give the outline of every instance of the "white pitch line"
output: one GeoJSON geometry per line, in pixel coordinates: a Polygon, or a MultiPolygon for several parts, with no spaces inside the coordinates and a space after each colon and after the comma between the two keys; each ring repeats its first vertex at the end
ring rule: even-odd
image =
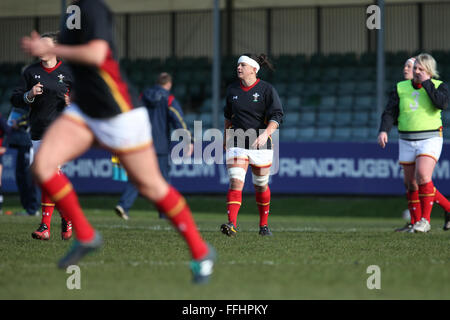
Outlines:
{"type": "MultiPolygon", "coordinates": [[[[301,233],[306,232],[347,232],[351,233],[361,231],[370,231],[374,232],[387,231],[391,231],[391,228],[386,227],[384,228],[377,228],[373,230],[369,229],[357,228],[330,228],[308,227],[286,228],[270,228],[274,232],[297,232],[301,233]]],[[[115,229],[138,230],[163,231],[174,231],[173,227],[169,225],[138,226],[122,225],[104,225],[100,224],[95,226],[101,229],[115,229]]],[[[198,227],[199,231],[204,232],[213,232],[220,231],[219,228],[210,228],[198,227]]],[[[256,232],[260,230],[256,228],[242,229],[240,231],[238,227],[238,232],[256,232]]]]}

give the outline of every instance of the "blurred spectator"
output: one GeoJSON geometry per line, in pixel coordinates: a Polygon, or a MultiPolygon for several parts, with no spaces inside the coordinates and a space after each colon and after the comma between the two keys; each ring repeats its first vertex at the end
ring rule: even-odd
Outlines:
{"type": "Polygon", "coordinates": [[[2,181],[3,161],[3,155],[6,151],[6,149],[3,145],[3,141],[5,136],[10,133],[11,129],[11,128],[7,123],[4,117],[0,114],[0,215],[3,214],[3,203],[4,201],[2,189],[2,181]]]}
{"type": "Polygon", "coordinates": [[[33,181],[30,168],[33,156],[29,124],[29,117],[28,113],[23,112],[23,109],[13,108],[8,121],[12,128],[9,135],[7,137],[7,146],[11,148],[17,149],[15,177],[20,199],[22,206],[25,210],[25,212],[17,212],[16,215],[26,215],[35,216],[39,215],[40,203],[40,191],[36,184],[33,181]]]}

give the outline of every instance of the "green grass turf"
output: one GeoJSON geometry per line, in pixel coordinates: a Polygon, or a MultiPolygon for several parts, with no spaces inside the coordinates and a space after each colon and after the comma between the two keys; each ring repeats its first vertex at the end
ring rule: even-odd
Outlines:
{"type": "MultiPolygon", "coordinates": [[[[450,299],[450,233],[442,230],[442,209],[437,208],[433,210],[432,231],[428,234],[394,234],[393,229],[404,224],[400,214],[405,208],[405,201],[402,197],[382,198],[338,197],[273,197],[269,221],[274,237],[258,236],[258,216],[254,199],[251,195],[246,197],[238,219],[239,231],[235,238],[229,238],[219,232],[220,224],[226,222],[224,197],[209,197],[187,196],[202,235],[217,249],[219,256],[211,283],[205,286],[192,285],[189,267],[190,257],[185,243],[166,221],[158,219],[154,208],[141,199],[136,202],[129,221],[120,220],[112,211],[117,198],[112,196],[92,197],[82,196],[81,201],[90,221],[103,235],[105,242],[104,248],[80,261],[81,275],[81,290],[67,290],[66,282],[70,274],[56,268],[56,261],[66,253],[70,243],[60,240],[60,218],[56,212],[53,219],[51,240],[45,242],[32,239],[30,235],[39,224],[39,217],[0,216],[0,299],[223,299],[227,300],[246,299],[450,299]],[[381,270],[381,290],[369,290],[366,285],[369,275],[366,268],[371,265],[378,265],[381,270]]],[[[6,195],[4,209],[19,210],[17,198],[6,195]]]]}

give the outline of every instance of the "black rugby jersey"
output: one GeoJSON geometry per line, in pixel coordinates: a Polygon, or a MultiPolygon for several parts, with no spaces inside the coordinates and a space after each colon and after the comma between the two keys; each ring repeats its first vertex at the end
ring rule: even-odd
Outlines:
{"type": "MultiPolygon", "coordinates": [[[[284,115],[280,99],[276,91],[271,84],[257,78],[255,83],[249,87],[243,86],[240,80],[233,83],[227,88],[226,97],[226,104],[224,110],[224,118],[230,121],[234,130],[241,129],[246,132],[249,128],[257,130],[256,135],[260,135],[260,130],[266,129],[269,122],[274,121],[280,125],[284,115]]],[[[233,146],[242,147],[249,149],[253,142],[249,137],[240,137],[236,134],[232,142],[233,146]]],[[[259,149],[272,149],[272,142],[269,138],[266,146],[259,149]]]]}
{"type": "Polygon", "coordinates": [[[105,40],[109,46],[109,50],[106,59],[100,67],[72,62],[69,64],[72,68],[75,80],[73,91],[72,99],[84,113],[94,118],[109,118],[121,113],[129,111],[135,107],[140,106],[137,93],[128,85],[124,75],[120,70],[119,63],[115,57],[113,37],[113,26],[112,15],[105,3],[101,0],[79,0],[72,3],[79,6],[81,15],[80,28],[68,29],[65,22],[60,34],[59,43],[69,45],[79,45],[86,44],[93,40],[105,40]]]}
{"type": "Polygon", "coordinates": [[[73,78],[71,70],[65,62],[60,61],[52,68],[45,68],[41,62],[34,63],[23,70],[20,86],[14,89],[11,99],[11,103],[16,107],[30,109],[30,132],[32,140],[40,140],[48,126],[56,119],[66,106],[64,94],[68,94],[73,84],[73,78]],[[26,103],[24,99],[24,94],[30,90],[39,82],[43,85],[43,94],[35,96],[33,103],[26,103]]]}
{"type": "Polygon", "coordinates": [[[243,129],[244,131],[250,129],[265,129],[270,121],[276,121],[280,126],[284,115],[280,99],[276,91],[271,84],[259,79],[250,87],[244,87],[240,80],[233,83],[227,88],[226,95],[226,105],[224,111],[225,118],[231,121],[233,129],[243,129]]]}

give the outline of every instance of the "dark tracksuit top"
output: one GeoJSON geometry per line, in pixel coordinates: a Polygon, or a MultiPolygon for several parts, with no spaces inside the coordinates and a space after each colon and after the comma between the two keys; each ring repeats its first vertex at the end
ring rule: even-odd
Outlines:
{"type": "Polygon", "coordinates": [[[10,133],[12,129],[11,128],[7,123],[7,121],[0,113],[0,146],[4,145],[3,144],[4,137],[10,133]]]}
{"type": "MultiPolygon", "coordinates": [[[[259,79],[250,87],[244,87],[239,79],[227,88],[226,95],[226,104],[224,110],[224,118],[231,121],[232,129],[242,129],[245,131],[249,129],[256,129],[258,133],[260,129],[265,130],[270,121],[274,121],[281,125],[284,114],[282,107],[281,101],[277,92],[273,86],[267,82],[259,79]]],[[[246,140],[245,145],[246,149],[254,142],[246,140]]],[[[267,148],[271,150],[271,139],[268,139],[267,148]]]]}
{"type": "MultiPolygon", "coordinates": [[[[422,84],[418,85],[414,84],[411,79],[412,84],[415,89],[419,89],[423,87],[427,93],[430,99],[436,108],[443,110],[447,109],[449,103],[450,95],[448,86],[444,83],[441,83],[437,89],[435,87],[431,80],[425,80],[422,84]]],[[[392,127],[393,126],[398,124],[399,110],[399,105],[400,101],[397,90],[397,86],[395,86],[393,90],[390,92],[388,102],[382,116],[379,132],[384,132],[389,133],[392,127]]],[[[440,130],[439,127],[436,131],[440,130]]]]}
{"type": "Polygon", "coordinates": [[[11,98],[11,102],[13,106],[30,110],[29,119],[31,138],[33,140],[41,140],[44,133],[48,127],[60,114],[66,106],[65,99],[65,94],[69,94],[71,88],[73,84],[73,78],[71,70],[65,62],[58,61],[55,67],[49,69],[44,67],[41,62],[34,63],[26,68],[23,72],[20,85],[14,90],[11,98]],[[34,100],[31,104],[25,99],[24,95],[34,86],[40,82],[43,86],[43,94],[34,96],[34,100]]]}
{"type": "Polygon", "coordinates": [[[141,99],[148,111],[152,128],[153,143],[157,154],[160,155],[167,155],[170,151],[170,145],[171,129],[188,129],[183,119],[183,112],[180,105],[173,95],[170,92],[158,85],[154,86],[144,90],[142,94],[141,99]]]}

